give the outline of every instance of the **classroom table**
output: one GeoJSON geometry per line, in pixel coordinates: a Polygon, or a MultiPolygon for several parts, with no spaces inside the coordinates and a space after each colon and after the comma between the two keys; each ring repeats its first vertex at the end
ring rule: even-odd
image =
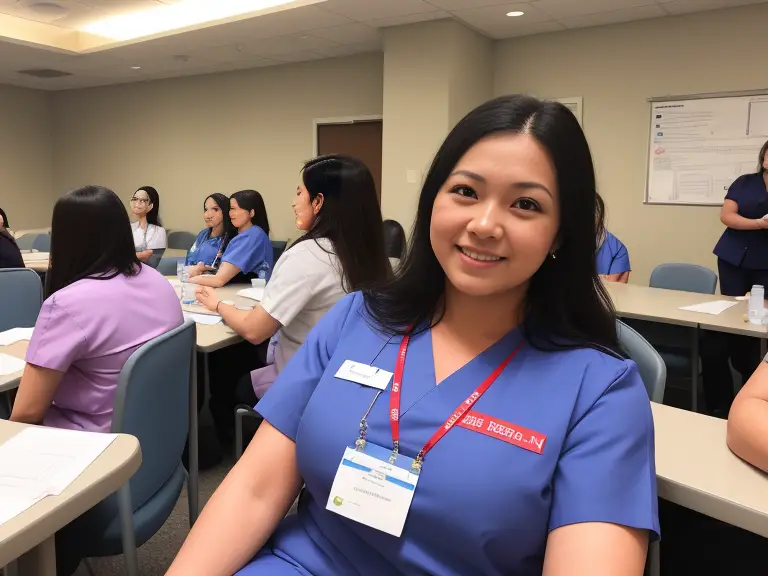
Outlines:
{"type": "Polygon", "coordinates": [[[680,310],[680,307],[721,300],[733,300],[732,297],[662,289],[629,284],[606,282],[605,286],[620,317],[631,318],[681,326],[691,329],[691,347],[692,383],[691,396],[692,410],[696,412],[699,375],[699,333],[701,329],[760,338],[764,350],[768,337],[768,327],[764,325],[754,325],[745,321],[747,301],[737,301],[736,305],[718,315],[680,310]]]}
{"type": "MultiPolygon", "coordinates": [[[[54,533],[124,485],[138,469],[141,463],[141,452],[138,440],[132,436],[120,434],[110,445],[72,484],[58,496],[47,497],[0,526],[0,566],[5,566],[17,559],[18,576],[56,576],[54,533]]],[[[0,445],[24,429],[27,425],[0,420],[0,445]]]]}
{"type": "MultiPolygon", "coordinates": [[[[22,252],[22,258],[26,267],[39,272],[47,272],[49,263],[49,253],[45,252],[22,252]]],[[[162,257],[181,257],[186,256],[186,251],[178,249],[166,249],[162,257]]]]}

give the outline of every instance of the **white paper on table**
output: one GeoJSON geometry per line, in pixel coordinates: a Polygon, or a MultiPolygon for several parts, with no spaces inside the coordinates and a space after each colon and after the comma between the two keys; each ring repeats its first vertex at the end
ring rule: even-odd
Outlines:
{"type": "Polygon", "coordinates": [[[49,259],[49,252],[31,252],[23,255],[23,260],[29,262],[40,262],[45,261],[49,259]]]}
{"type": "Polygon", "coordinates": [[[30,340],[33,332],[33,328],[13,328],[0,333],[0,346],[8,346],[22,340],[30,340]]]}
{"type": "Polygon", "coordinates": [[[10,489],[0,486],[0,526],[23,512],[46,496],[20,490],[14,488],[10,489]]]}
{"type": "Polygon", "coordinates": [[[196,313],[184,312],[183,314],[185,319],[193,319],[196,323],[206,325],[214,325],[222,322],[221,316],[208,314],[200,314],[196,313]]]}
{"type": "Polygon", "coordinates": [[[7,376],[23,370],[26,364],[25,361],[6,354],[0,354],[0,376],[7,376]]]}
{"type": "Polygon", "coordinates": [[[714,315],[718,315],[724,311],[736,305],[738,302],[725,300],[719,300],[715,301],[700,304],[678,308],[681,310],[704,313],[714,315]]]}
{"type": "Polygon", "coordinates": [[[168,280],[171,286],[175,288],[181,288],[182,284],[182,283],[179,279],[175,278],[168,278],[168,280]]]}
{"type": "Polygon", "coordinates": [[[237,292],[237,295],[246,298],[254,300],[261,302],[263,298],[264,294],[264,287],[258,288],[251,288],[243,289],[237,292]]]}

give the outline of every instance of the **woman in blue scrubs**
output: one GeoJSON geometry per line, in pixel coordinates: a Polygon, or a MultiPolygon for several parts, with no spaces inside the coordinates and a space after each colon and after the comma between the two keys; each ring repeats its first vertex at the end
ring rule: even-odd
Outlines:
{"type": "Polygon", "coordinates": [[[253,190],[242,190],[231,195],[229,202],[229,217],[238,234],[228,244],[221,257],[221,263],[214,274],[200,274],[191,278],[190,282],[215,288],[223,286],[230,282],[248,282],[262,271],[268,280],[273,264],[273,251],[269,237],[269,223],[264,202],[260,194],[253,190]]]}
{"type": "MultiPolygon", "coordinates": [[[[614,282],[627,283],[630,275],[631,269],[628,251],[625,245],[614,235],[603,228],[598,238],[598,247],[596,255],[596,263],[598,275],[605,281],[614,282]]],[[[605,206],[602,198],[597,194],[598,215],[604,219],[605,206]]]]}
{"type": "Polygon", "coordinates": [[[217,267],[230,240],[237,234],[237,230],[232,224],[228,214],[230,206],[229,200],[224,194],[215,193],[208,196],[204,202],[204,219],[206,226],[197,236],[187,254],[185,264],[191,266],[195,266],[192,276],[197,276],[208,270],[213,270],[217,267]]]}
{"type": "Polygon", "coordinates": [[[383,575],[642,575],[649,538],[658,536],[653,426],[649,400],[635,364],[619,356],[614,317],[596,273],[595,177],[588,145],[577,120],[563,105],[523,96],[505,96],[478,107],[455,126],[436,156],[421,192],[411,245],[401,272],[392,282],[347,296],[321,320],[257,407],[265,420],[245,453],[207,505],[167,575],[383,575]],[[305,482],[297,514],[283,518],[305,482]]]}

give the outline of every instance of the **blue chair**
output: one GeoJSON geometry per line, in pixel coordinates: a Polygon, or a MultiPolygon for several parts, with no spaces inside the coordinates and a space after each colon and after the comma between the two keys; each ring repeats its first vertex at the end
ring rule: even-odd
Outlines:
{"type": "Polygon", "coordinates": [[[186,257],[162,257],[156,269],[163,275],[166,276],[176,276],[177,272],[177,264],[179,261],[184,262],[186,257]]]}
{"type": "Polygon", "coordinates": [[[20,250],[25,251],[32,251],[34,242],[38,235],[36,234],[25,234],[17,238],[16,239],[16,243],[20,250]]]}
{"type": "Polygon", "coordinates": [[[173,510],[188,476],[190,527],[197,517],[197,391],[195,375],[196,326],[189,319],[181,326],[148,342],[132,354],[121,371],[116,395],[111,432],[129,434],[139,438],[142,451],[142,465],[132,479],[115,494],[104,500],[75,521],[77,532],[85,543],[85,555],[89,557],[113,556],[124,553],[128,576],[139,576],[137,545],[142,545],[160,529],[173,510]],[[188,475],[182,464],[182,456],[188,436],[189,440],[190,469],[188,475]]]}
{"type": "Polygon", "coordinates": [[[650,287],[707,294],[714,294],[717,284],[718,276],[711,270],[701,266],[683,263],[670,263],[657,266],[652,272],[649,285],[650,287]]]}
{"type": "Polygon", "coordinates": [[[190,250],[196,239],[196,235],[186,231],[173,231],[168,234],[167,245],[169,249],[190,250]]]}
{"type": "Polygon", "coordinates": [[[659,403],[663,403],[667,369],[662,357],[645,338],[632,328],[621,321],[617,319],[617,332],[620,345],[626,353],[636,364],[651,401],[659,403]]]}
{"type": "Polygon", "coordinates": [[[286,249],[287,245],[287,241],[271,241],[272,246],[273,250],[273,262],[276,264],[283,253],[286,249]]]}
{"type": "Polygon", "coordinates": [[[51,246],[51,235],[48,233],[44,233],[42,234],[38,234],[35,238],[32,245],[32,249],[41,252],[50,252],[51,246]]]}
{"type": "Polygon", "coordinates": [[[0,308],[0,331],[18,327],[34,327],[43,302],[43,289],[39,275],[31,269],[21,268],[19,269],[0,269],[0,302],[4,303],[0,308]]]}

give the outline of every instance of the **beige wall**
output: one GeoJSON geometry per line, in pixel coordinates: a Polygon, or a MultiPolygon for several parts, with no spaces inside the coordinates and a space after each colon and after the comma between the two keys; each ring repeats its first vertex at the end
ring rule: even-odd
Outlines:
{"type": "Polygon", "coordinates": [[[45,227],[49,225],[53,205],[52,178],[50,95],[41,91],[0,85],[0,157],[2,161],[0,172],[0,206],[7,214],[12,229],[17,230],[29,228],[45,227]]]}
{"type": "Polygon", "coordinates": [[[255,188],[264,195],[275,240],[297,237],[291,205],[302,162],[312,157],[313,148],[312,119],[382,113],[382,55],[368,54],[358,56],[236,72],[55,93],[53,101],[54,148],[54,185],[59,194],[85,183],[96,183],[112,188],[127,202],[134,190],[141,185],[154,185],[161,194],[161,215],[167,227],[195,231],[202,229],[202,201],[211,192],[231,193],[242,188],[255,188]]]}
{"type": "Polygon", "coordinates": [[[643,206],[648,136],[649,97],[762,88],[768,87],[768,76],[761,72],[762,60],[768,49],[768,36],[764,25],[768,22],[768,4],[749,7],[529,37],[500,42],[496,47],[495,93],[529,92],[541,97],[584,96],[584,126],[596,163],[599,191],[607,199],[609,228],[628,245],[634,270],[632,282],[647,283],[652,268],[661,262],[680,261],[691,262],[715,268],[717,263],[711,252],[722,230],[718,207],[643,206]]]}
{"type": "Polygon", "coordinates": [[[457,26],[454,32],[454,37],[448,48],[451,62],[449,102],[449,130],[470,111],[479,105],[492,98],[494,86],[494,72],[493,41],[463,26],[457,26]]]}

